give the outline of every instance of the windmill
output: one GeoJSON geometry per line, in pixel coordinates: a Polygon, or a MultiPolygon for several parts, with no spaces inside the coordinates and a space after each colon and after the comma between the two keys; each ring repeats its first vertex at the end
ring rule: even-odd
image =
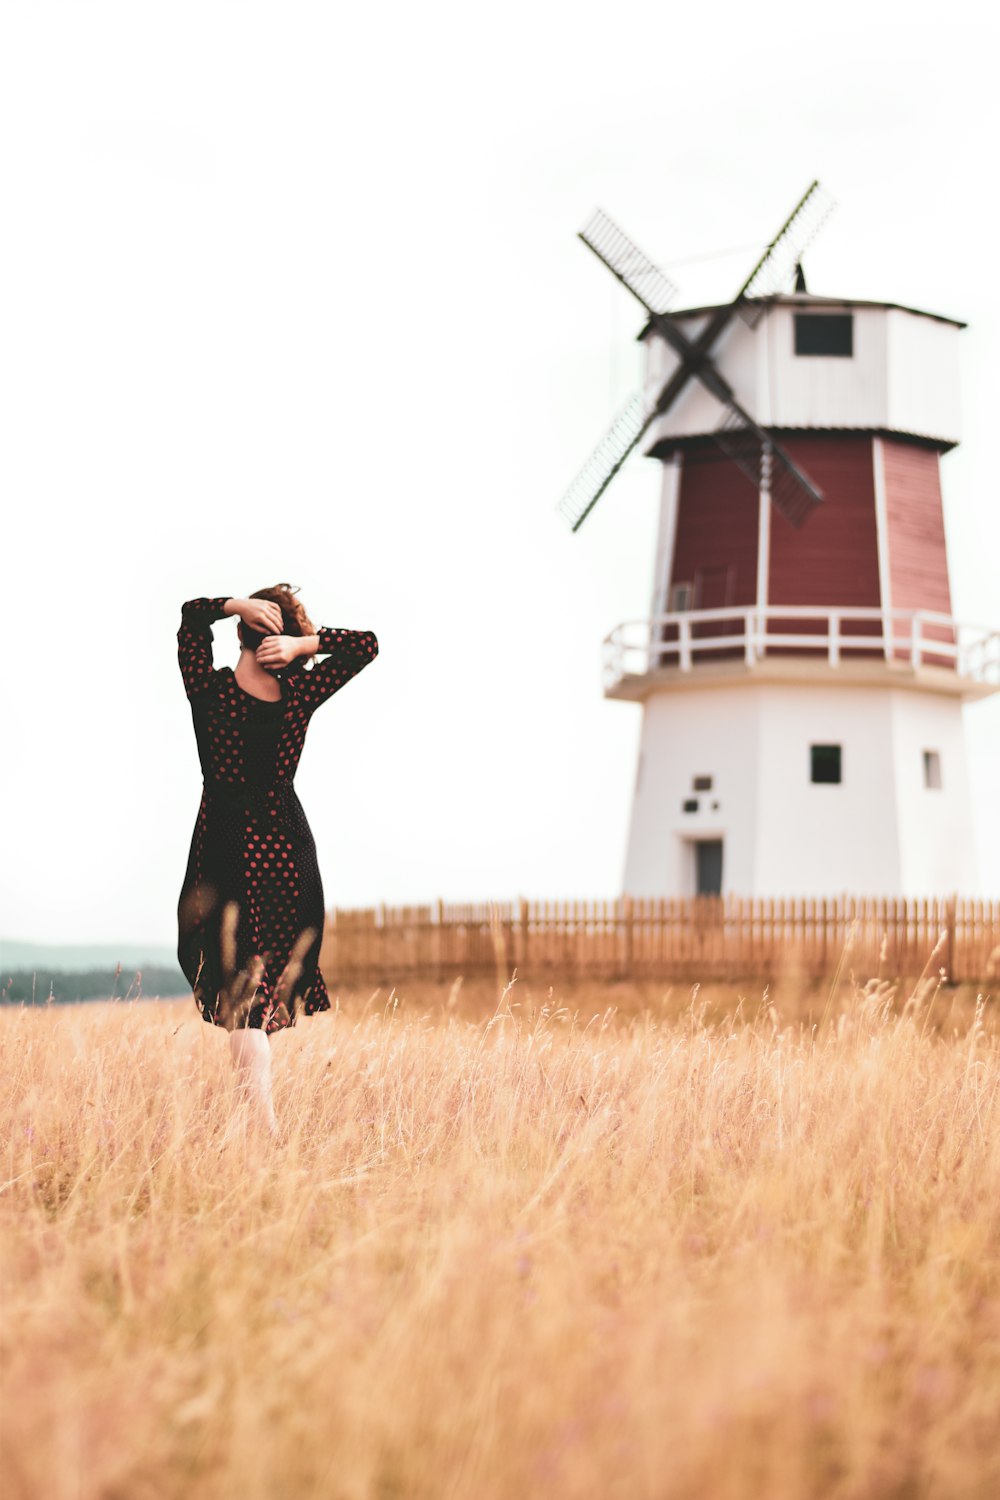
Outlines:
{"type": "Polygon", "coordinates": [[[890,302],[814,294],[806,288],[800,257],[832,206],[814,181],[728,303],[675,310],[673,283],[600,211],[580,237],[644,308],[645,392],[629,401],[560,504],[577,531],[635,447],[661,462],[660,493],[648,616],[615,625],[603,642],[605,695],[642,706],[623,890],[636,897],[832,895],[843,890],[910,897],[976,889],[971,798],[965,768],[963,704],[1000,690],[1000,633],[973,627],[953,617],[945,540],[940,463],[959,440],[959,322],[944,315],[890,302]]]}
{"type": "Polygon", "coordinates": [[[654,421],[666,415],[692,379],[696,379],[718,400],[722,415],[713,438],[746,475],[755,489],[769,492],[771,504],[787,519],[798,526],[823,498],[821,491],[776,441],[736,399],[732,387],[712,359],[713,350],[734,318],[739,315],[753,328],[760,317],[760,298],[778,290],[800,271],[801,255],[834,206],[817,181],[813,181],[748,275],[731,303],[717,308],[699,334],[692,339],[666,314],[678,295],[675,286],[601,210],[597,210],[578,236],[646,310],[649,323],[678,355],[679,364],[653,399],[643,394],[632,396],[558,504],[575,533],[654,421]]]}

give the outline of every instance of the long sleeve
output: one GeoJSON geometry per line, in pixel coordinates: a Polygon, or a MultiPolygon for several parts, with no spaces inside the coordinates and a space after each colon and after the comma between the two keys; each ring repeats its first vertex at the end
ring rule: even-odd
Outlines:
{"type": "Polygon", "coordinates": [[[316,661],[311,670],[301,672],[297,677],[297,690],[301,700],[311,712],[372,661],[378,653],[378,640],[373,632],[334,628],[318,627],[317,634],[320,642],[317,655],[324,658],[316,661]]]}
{"type": "Polygon", "coordinates": [[[178,646],[178,659],[186,693],[189,699],[196,697],[213,678],[212,624],[226,617],[223,607],[232,596],[221,596],[216,598],[199,598],[186,601],[182,606],[182,621],[177,634],[178,646]]]}

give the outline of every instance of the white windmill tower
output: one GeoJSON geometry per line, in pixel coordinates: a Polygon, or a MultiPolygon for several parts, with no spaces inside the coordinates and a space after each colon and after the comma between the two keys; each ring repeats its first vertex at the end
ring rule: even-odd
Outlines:
{"type": "Polygon", "coordinates": [[[905,306],[808,294],[801,269],[801,251],[826,213],[814,182],[730,304],[668,313],[676,292],[665,276],[600,212],[580,236],[645,308],[646,388],[619,417],[560,505],[576,531],[631,451],[640,445],[664,465],[650,617],[616,626],[605,640],[605,694],[643,704],[643,720],[624,881],[627,894],[675,896],[729,892],[750,896],[825,895],[848,889],[883,895],[977,894],[962,704],[1000,689],[1000,633],[963,625],[952,617],[939,473],[940,457],[959,441],[958,338],[962,323],[905,306]]]}

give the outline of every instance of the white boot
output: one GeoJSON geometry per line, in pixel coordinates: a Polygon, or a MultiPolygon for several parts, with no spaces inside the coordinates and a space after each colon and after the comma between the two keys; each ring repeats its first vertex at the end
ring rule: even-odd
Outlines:
{"type": "Polygon", "coordinates": [[[272,1061],[269,1035],[261,1028],[239,1027],[230,1032],[230,1048],[239,1083],[248,1096],[260,1120],[274,1137],[277,1133],[277,1123],[273,1107],[271,1087],[272,1073],[272,1061]]]}

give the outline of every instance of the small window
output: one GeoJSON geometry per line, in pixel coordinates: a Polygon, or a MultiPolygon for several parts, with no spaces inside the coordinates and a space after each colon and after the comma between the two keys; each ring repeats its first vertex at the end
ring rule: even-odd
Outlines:
{"type": "Polygon", "coordinates": [[[684,813],[696,813],[699,809],[699,802],[697,798],[685,800],[682,805],[682,809],[684,813]]]}
{"type": "Polygon", "coordinates": [[[926,749],[923,753],[924,785],[928,789],[942,789],[942,780],[940,752],[926,749]]]}
{"type": "Polygon", "coordinates": [[[693,608],[694,592],[694,582],[680,582],[671,585],[668,598],[668,613],[689,611],[693,608]]]}
{"type": "Polygon", "coordinates": [[[693,777],[692,783],[692,789],[697,792],[707,792],[712,790],[713,784],[713,780],[712,776],[702,775],[693,777]]]}
{"type": "Polygon", "coordinates": [[[811,766],[811,782],[822,784],[839,784],[842,780],[842,747],[838,745],[815,745],[810,746],[811,766]]]}
{"type": "Polygon", "coordinates": [[[794,315],[794,330],[795,352],[796,356],[818,356],[853,357],[853,314],[823,314],[799,313],[794,315]]]}

